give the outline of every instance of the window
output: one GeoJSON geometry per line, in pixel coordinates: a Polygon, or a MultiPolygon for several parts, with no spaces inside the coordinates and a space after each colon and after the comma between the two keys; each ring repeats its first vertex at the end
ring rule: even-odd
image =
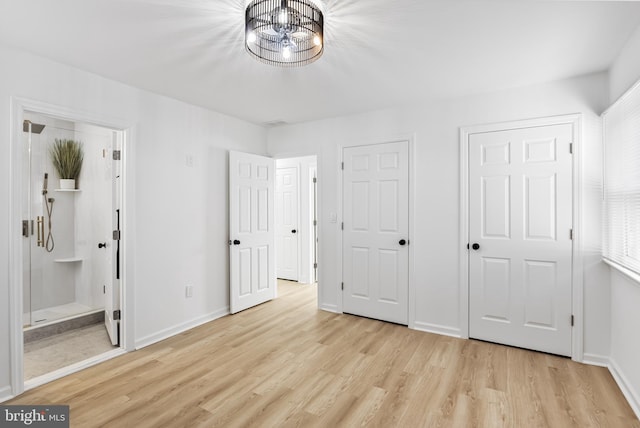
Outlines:
{"type": "Polygon", "coordinates": [[[605,228],[604,257],[609,260],[640,275],[640,83],[635,86],[603,114],[605,162],[604,192],[605,197],[604,214],[605,228]]]}

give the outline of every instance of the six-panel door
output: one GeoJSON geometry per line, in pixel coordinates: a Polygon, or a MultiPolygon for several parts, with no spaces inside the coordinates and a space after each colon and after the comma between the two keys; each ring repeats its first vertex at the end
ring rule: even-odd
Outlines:
{"type": "Polygon", "coordinates": [[[229,159],[230,213],[229,225],[230,230],[230,312],[235,313],[274,298],[276,287],[274,243],[275,239],[274,222],[274,161],[269,158],[251,154],[230,151],[229,159]]]}
{"type": "Polygon", "coordinates": [[[345,312],[402,324],[408,324],[408,199],[409,195],[408,186],[408,141],[344,148],[343,199],[344,227],[343,238],[343,275],[344,281],[343,308],[345,312]]]}
{"type": "Polygon", "coordinates": [[[572,165],[570,149],[573,137],[572,124],[563,124],[474,134],[469,136],[469,184],[470,188],[469,237],[471,246],[469,256],[470,337],[563,355],[571,355],[571,291],[572,165]]]}

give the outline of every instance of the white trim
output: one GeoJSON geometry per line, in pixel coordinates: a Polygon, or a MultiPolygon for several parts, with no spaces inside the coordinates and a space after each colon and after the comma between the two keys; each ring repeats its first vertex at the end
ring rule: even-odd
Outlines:
{"type": "Polygon", "coordinates": [[[469,196],[469,184],[468,141],[471,129],[461,127],[459,131],[460,174],[459,189],[459,297],[459,325],[461,337],[467,339],[469,338],[469,263],[467,246],[469,243],[469,208],[468,204],[469,196]]]}
{"type": "Polygon", "coordinates": [[[11,101],[10,139],[9,148],[10,152],[9,199],[9,222],[8,226],[9,248],[9,324],[10,382],[12,395],[18,395],[24,391],[23,364],[23,351],[24,347],[22,330],[23,324],[23,289],[22,239],[17,226],[21,220],[21,191],[23,187],[22,178],[22,153],[20,141],[20,133],[22,129],[20,123],[23,118],[23,105],[13,97],[11,101]]]}
{"type": "Polygon", "coordinates": [[[636,286],[640,286],[640,275],[637,273],[617,263],[606,258],[603,258],[602,261],[606,264],[620,273],[632,280],[636,286]]]}
{"type": "Polygon", "coordinates": [[[0,388],[0,403],[1,403],[10,399],[14,397],[11,393],[11,387],[9,386],[5,386],[7,387],[0,388]]]}
{"type": "Polygon", "coordinates": [[[45,374],[29,380],[25,381],[25,391],[29,390],[82,370],[124,354],[127,352],[121,348],[118,348],[70,365],[45,374]]]}
{"type": "Polygon", "coordinates": [[[582,117],[581,113],[514,121],[461,127],[459,133],[460,163],[460,213],[459,236],[459,314],[461,337],[469,338],[469,266],[467,246],[468,242],[469,206],[468,145],[469,137],[473,134],[561,124],[572,124],[574,136],[573,143],[573,184],[572,188],[573,194],[572,214],[574,237],[572,244],[572,311],[575,323],[572,332],[572,360],[577,361],[583,361],[583,342],[584,316],[583,312],[584,290],[582,266],[582,204],[582,159],[581,155],[582,137],[582,117]]]}
{"type": "Polygon", "coordinates": [[[640,420],[640,395],[633,387],[632,383],[629,382],[614,359],[610,358],[609,370],[635,414],[640,420]]]}
{"type": "Polygon", "coordinates": [[[583,355],[583,359],[582,363],[596,366],[605,367],[609,368],[610,360],[609,358],[610,357],[596,354],[584,353],[583,355]]]}
{"type": "Polygon", "coordinates": [[[343,172],[344,159],[343,152],[346,145],[339,143],[337,146],[338,163],[337,168],[338,171],[336,183],[337,189],[336,194],[337,196],[336,211],[337,222],[335,227],[337,232],[336,245],[337,245],[335,258],[336,256],[336,307],[338,313],[343,313],[343,292],[342,288],[343,280],[343,235],[341,226],[340,226],[343,221],[343,182],[344,170],[343,172]]]}
{"type": "Polygon", "coordinates": [[[341,313],[343,312],[339,310],[337,305],[329,304],[319,304],[318,308],[321,310],[334,313],[341,313]]]}
{"type": "Polygon", "coordinates": [[[415,158],[415,141],[416,137],[413,133],[408,141],[409,145],[408,150],[408,169],[409,167],[408,176],[408,195],[409,199],[408,203],[408,236],[408,264],[408,328],[415,328],[416,322],[416,314],[417,310],[416,305],[417,300],[416,296],[415,281],[415,252],[413,249],[416,243],[413,241],[415,226],[416,177],[415,158]]]}
{"type": "Polygon", "coordinates": [[[191,320],[165,329],[142,338],[136,341],[136,349],[140,349],[153,344],[169,338],[194,328],[207,323],[231,314],[228,306],[191,320]]]}
{"type": "MultiPolygon", "coordinates": [[[[135,307],[133,288],[133,269],[126,268],[135,266],[134,253],[134,239],[128,239],[128,232],[134,217],[135,201],[133,197],[134,174],[132,169],[135,127],[119,118],[108,117],[24,98],[12,96],[10,110],[10,135],[9,220],[9,282],[9,299],[10,379],[12,395],[16,396],[25,391],[23,372],[23,356],[24,352],[22,316],[23,298],[22,251],[23,247],[22,236],[18,226],[22,216],[21,206],[22,172],[22,152],[21,147],[22,121],[26,111],[66,120],[86,123],[124,132],[123,152],[122,210],[124,214],[121,218],[121,230],[123,234],[123,264],[121,274],[121,308],[123,315],[121,325],[122,348],[126,351],[133,350],[135,307]]],[[[112,354],[106,353],[108,359],[112,354]]]]}
{"type": "Polygon", "coordinates": [[[341,287],[343,280],[343,233],[339,225],[344,221],[343,192],[343,180],[344,172],[342,168],[344,161],[344,149],[348,148],[407,141],[408,145],[408,190],[409,194],[408,209],[408,261],[408,328],[414,328],[416,312],[415,304],[414,255],[414,248],[415,210],[415,143],[416,137],[415,133],[410,133],[388,138],[379,139],[372,142],[338,143],[337,147],[339,160],[338,167],[337,194],[338,199],[337,206],[337,221],[336,225],[338,233],[336,257],[337,275],[337,301],[338,313],[343,313],[343,293],[341,287]]]}
{"type": "Polygon", "coordinates": [[[415,321],[412,329],[419,331],[437,334],[452,337],[458,338],[462,338],[462,334],[461,329],[441,325],[415,321]]]}

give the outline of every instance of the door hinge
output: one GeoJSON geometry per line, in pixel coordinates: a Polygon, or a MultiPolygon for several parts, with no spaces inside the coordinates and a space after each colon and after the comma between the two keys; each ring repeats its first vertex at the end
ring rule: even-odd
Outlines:
{"type": "Polygon", "coordinates": [[[103,285],[103,294],[106,294],[106,285],[103,285]]]}
{"type": "Polygon", "coordinates": [[[573,240],[573,229],[570,229],[569,235],[569,239],[572,240],[573,240]]]}
{"type": "Polygon", "coordinates": [[[121,150],[113,150],[112,155],[113,160],[121,160],[121,150]]]}
{"type": "Polygon", "coordinates": [[[313,222],[313,226],[317,226],[317,220],[314,220],[313,222]]]}
{"type": "Polygon", "coordinates": [[[573,328],[574,324],[574,315],[571,315],[570,318],[570,324],[573,328]]]}
{"type": "Polygon", "coordinates": [[[313,183],[317,183],[317,178],[315,177],[313,177],[313,183]]]}
{"type": "Polygon", "coordinates": [[[118,241],[121,239],[121,234],[120,230],[114,230],[113,233],[113,240],[118,241]]]}
{"type": "Polygon", "coordinates": [[[344,222],[342,222],[341,225],[341,230],[344,230],[344,222]]]}
{"type": "Polygon", "coordinates": [[[569,153],[572,154],[573,154],[573,143],[570,143],[569,146],[569,153]]]}
{"type": "Polygon", "coordinates": [[[314,269],[317,269],[318,268],[318,264],[316,263],[314,263],[314,269]]]}
{"type": "Polygon", "coordinates": [[[120,320],[121,318],[121,311],[119,310],[114,310],[113,313],[113,320],[120,320]]]}
{"type": "Polygon", "coordinates": [[[341,169],[344,170],[344,162],[341,162],[341,169]]]}
{"type": "Polygon", "coordinates": [[[341,285],[341,290],[344,290],[344,282],[342,282],[341,285]]]}

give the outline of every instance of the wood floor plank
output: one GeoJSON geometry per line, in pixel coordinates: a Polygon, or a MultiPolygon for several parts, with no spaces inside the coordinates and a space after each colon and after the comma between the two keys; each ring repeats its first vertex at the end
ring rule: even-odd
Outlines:
{"type": "Polygon", "coordinates": [[[276,427],[532,427],[625,427],[640,428],[640,424],[607,369],[580,364],[565,358],[473,340],[464,340],[411,330],[405,327],[364,318],[318,311],[316,307],[316,287],[280,281],[278,299],[198,327],[176,336],[26,392],[6,404],[70,404],[72,427],[276,427]]]}

